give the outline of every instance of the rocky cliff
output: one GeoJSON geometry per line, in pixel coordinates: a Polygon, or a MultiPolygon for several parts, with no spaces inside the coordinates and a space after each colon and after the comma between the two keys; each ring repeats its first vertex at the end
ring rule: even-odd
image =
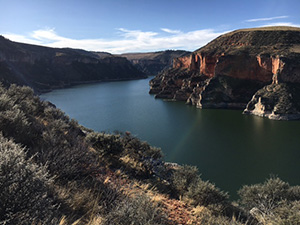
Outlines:
{"type": "Polygon", "coordinates": [[[165,51],[154,52],[144,53],[129,53],[120,55],[120,56],[125,57],[135,66],[146,74],[150,76],[156,75],[163,71],[164,70],[171,68],[173,64],[173,59],[176,58],[184,56],[190,54],[190,52],[178,50],[177,51],[173,50],[167,50],[165,51]]]}
{"type": "Polygon", "coordinates": [[[267,117],[273,119],[300,119],[300,111],[297,101],[300,95],[299,89],[300,85],[300,28],[286,27],[267,27],[265,28],[258,28],[237,30],[223,35],[217,38],[206,45],[187,56],[174,59],[173,64],[173,68],[159,75],[150,81],[150,93],[155,94],[157,98],[162,98],[185,101],[200,108],[234,108],[243,109],[245,113],[253,114],[267,117]],[[280,96],[284,93],[284,97],[280,96]]]}
{"type": "Polygon", "coordinates": [[[76,84],[99,81],[107,81],[145,78],[147,76],[135,67],[125,57],[117,57],[105,52],[90,52],[78,49],[62,48],[51,48],[14,42],[0,36],[0,80],[4,85],[14,83],[31,86],[37,91],[48,91],[52,89],[65,87],[76,84]]]}

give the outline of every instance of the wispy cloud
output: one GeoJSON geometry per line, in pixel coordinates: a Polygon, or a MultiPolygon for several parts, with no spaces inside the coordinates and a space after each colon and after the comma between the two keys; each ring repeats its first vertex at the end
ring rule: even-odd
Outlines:
{"type": "Polygon", "coordinates": [[[254,22],[265,21],[269,21],[273,20],[280,19],[288,18],[288,16],[277,16],[275,17],[260,18],[251,19],[247,20],[244,21],[247,22],[254,22]]]}
{"type": "Polygon", "coordinates": [[[166,28],[161,28],[161,30],[167,33],[174,34],[178,34],[182,31],[178,30],[174,30],[166,28]]]}
{"type": "Polygon", "coordinates": [[[168,49],[177,49],[194,50],[204,45],[213,39],[226,32],[219,33],[212,29],[206,29],[187,32],[183,32],[166,28],[161,29],[164,33],[160,33],[151,31],[131,30],[124,28],[118,28],[118,36],[113,39],[76,39],[63,37],[57,33],[54,28],[48,28],[46,29],[36,30],[27,35],[21,35],[8,33],[3,35],[7,38],[14,41],[47,46],[50,47],[64,47],[77,48],[94,51],[107,51],[115,54],[129,52],[139,52],[154,51],[168,49]]]}

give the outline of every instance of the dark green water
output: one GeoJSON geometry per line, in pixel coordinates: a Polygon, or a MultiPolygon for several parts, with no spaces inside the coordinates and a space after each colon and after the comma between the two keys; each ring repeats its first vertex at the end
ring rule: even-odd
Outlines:
{"type": "Polygon", "coordinates": [[[149,79],[143,80],[103,83],[77,86],[71,88],[58,90],[42,95],[41,98],[52,102],[64,111],[72,118],[78,120],[80,124],[98,131],[129,131],[141,139],[147,141],[152,145],[159,147],[164,151],[166,161],[195,165],[199,168],[203,179],[212,181],[223,190],[229,191],[232,196],[236,196],[236,192],[242,185],[262,182],[272,174],[277,176],[293,185],[300,184],[300,121],[274,121],[254,116],[244,115],[240,111],[226,110],[202,110],[177,102],[169,102],[157,99],[148,94],[149,87],[148,85],[149,79]]]}

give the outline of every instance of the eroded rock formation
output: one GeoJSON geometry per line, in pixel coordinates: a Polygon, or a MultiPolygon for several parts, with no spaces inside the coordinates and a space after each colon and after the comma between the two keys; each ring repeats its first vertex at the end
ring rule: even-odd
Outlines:
{"type": "MultiPolygon", "coordinates": [[[[268,111],[261,106],[266,98],[277,94],[275,90],[270,94],[264,86],[271,85],[276,86],[283,84],[287,84],[287,90],[291,84],[300,86],[300,29],[289,27],[270,27],[266,28],[260,28],[239,30],[225,34],[217,38],[205,46],[184,57],[174,59],[173,68],[159,75],[150,81],[150,93],[155,94],[159,98],[163,98],[175,100],[185,101],[200,108],[234,108],[245,109],[245,113],[248,113],[267,117],[273,119],[292,119],[297,117],[300,113],[296,107],[292,106],[296,111],[290,110],[286,110],[286,114],[293,114],[293,116],[284,116],[284,111],[273,110],[272,114],[281,116],[268,116],[268,113],[258,113],[258,108],[262,111],[268,111]],[[261,92],[268,92],[263,99],[254,96],[263,95],[261,92]],[[257,107],[252,107],[257,103],[257,107]]],[[[293,91],[293,98],[297,99],[296,95],[300,95],[300,92],[293,91]]],[[[269,101],[279,101],[277,97],[269,101]]],[[[283,88],[276,89],[272,88],[278,91],[283,88]]]]}

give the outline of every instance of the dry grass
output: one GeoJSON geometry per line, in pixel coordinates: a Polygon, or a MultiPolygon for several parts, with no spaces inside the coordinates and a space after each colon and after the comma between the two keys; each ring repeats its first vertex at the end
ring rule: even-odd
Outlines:
{"type": "Polygon", "coordinates": [[[286,26],[269,26],[265,27],[261,27],[251,28],[239,29],[232,32],[225,34],[227,35],[231,35],[238,32],[243,31],[300,31],[300,28],[296,27],[286,26]]]}
{"type": "Polygon", "coordinates": [[[295,45],[290,48],[290,52],[295,53],[300,53],[300,43],[299,45],[295,45]]]}

